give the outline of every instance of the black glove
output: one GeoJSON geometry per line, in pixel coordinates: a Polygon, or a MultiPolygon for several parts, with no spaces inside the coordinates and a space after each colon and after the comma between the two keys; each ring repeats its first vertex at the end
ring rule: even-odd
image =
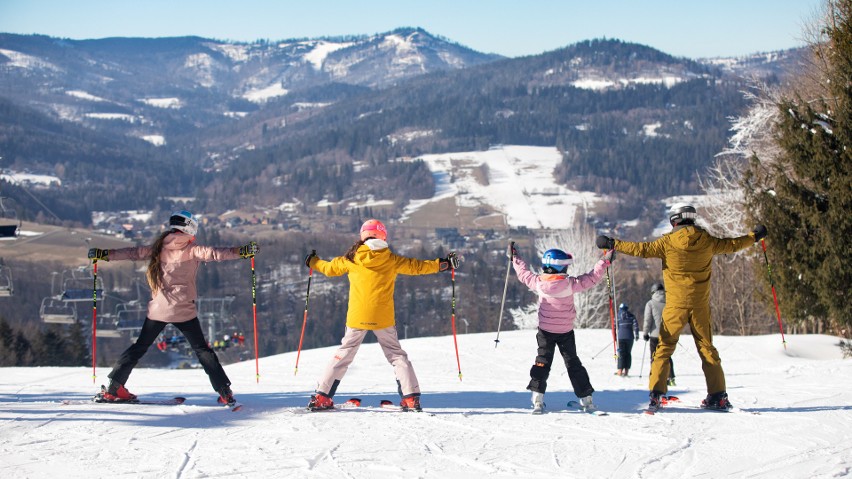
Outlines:
{"type": "Polygon", "coordinates": [[[608,249],[606,253],[603,255],[603,259],[611,263],[614,261],[615,257],[615,250],[613,249],[608,249]]]}
{"type": "Polygon", "coordinates": [[[605,249],[610,250],[614,249],[615,245],[615,240],[607,236],[601,235],[596,238],[596,246],[601,249],[605,249]]]}
{"type": "Polygon", "coordinates": [[[454,252],[450,252],[447,257],[439,260],[439,271],[445,271],[451,268],[455,270],[459,268],[461,261],[459,256],[454,252]]]}
{"type": "Polygon", "coordinates": [[[634,341],[638,342],[639,340],[639,338],[638,333],[635,337],[634,341]]]}
{"type": "Polygon", "coordinates": [[[253,256],[259,252],[259,248],[256,242],[252,241],[247,244],[239,248],[239,256],[242,258],[248,258],[253,256]]]}
{"type": "Polygon", "coordinates": [[[90,248],[88,252],[88,258],[92,260],[100,260],[109,261],[108,254],[109,256],[109,249],[90,248]]]}
{"type": "Polygon", "coordinates": [[[767,230],[765,226],[763,225],[756,225],[753,231],[752,232],[754,236],[755,240],[756,243],[767,236],[767,230]]]}
{"type": "Polygon", "coordinates": [[[515,247],[515,242],[511,241],[510,244],[508,251],[508,255],[507,255],[510,260],[513,260],[516,255],[517,257],[517,251],[515,247]]]}
{"type": "Polygon", "coordinates": [[[650,337],[650,334],[649,333],[645,333],[643,337],[645,341],[649,341],[650,337]]]}
{"type": "Polygon", "coordinates": [[[316,250],[312,250],[312,252],[305,257],[305,265],[309,268],[311,268],[311,260],[315,257],[317,257],[316,252],[316,250]]]}

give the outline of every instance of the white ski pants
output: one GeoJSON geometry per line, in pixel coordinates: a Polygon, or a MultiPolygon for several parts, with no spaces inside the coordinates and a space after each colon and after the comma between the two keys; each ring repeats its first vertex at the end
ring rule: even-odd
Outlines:
{"type": "MultiPolygon", "coordinates": [[[[408,359],[407,353],[401,348],[396,327],[392,326],[384,329],[372,330],[376,337],[388,362],[393,366],[395,375],[402,396],[406,397],[420,394],[420,387],[412,365],[408,359]]],[[[317,384],[316,391],[332,397],[335,393],[338,385],[343,378],[355,357],[362,342],[370,330],[351,328],[347,327],[339,349],[335,353],[317,384]]]]}

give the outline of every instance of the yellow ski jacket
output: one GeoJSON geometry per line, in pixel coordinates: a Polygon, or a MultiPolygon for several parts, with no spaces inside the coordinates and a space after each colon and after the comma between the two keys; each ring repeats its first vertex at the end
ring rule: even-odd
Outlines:
{"type": "Polygon", "coordinates": [[[350,288],[346,327],[370,330],[384,329],[395,325],[394,310],[394,297],[395,279],[398,274],[411,275],[425,275],[439,272],[439,259],[425,261],[396,255],[389,250],[387,243],[381,240],[372,239],[357,249],[353,263],[343,256],[327,261],[314,257],[310,263],[311,267],[327,276],[340,276],[348,273],[350,288]]]}

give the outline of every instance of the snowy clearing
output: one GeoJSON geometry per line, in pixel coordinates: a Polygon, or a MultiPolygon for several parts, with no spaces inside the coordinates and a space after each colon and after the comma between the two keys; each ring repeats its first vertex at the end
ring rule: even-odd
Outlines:
{"type": "MultiPolygon", "coordinates": [[[[529,368],[536,352],[534,330],[501,332],[499,347],[495,348],[495,332],[458,336],[463,381],[459,381],[452,336],[402,340],[421,381],[425,413],[398,413],[375,407],[382,398],[398,401],[393,374],[376,344],[364,344],[335,396],[338,403],[357,395],[366,408],[312,413],[303,410],[317,378],[335,348],[302,351],[298,375],[294,376],[295,352],[260,359],[260,383],[255,382],[255,361],[226,366],[237,398],[246,406],[237,413],[214,405],[215,397],[203,371],[136,369],[128,383],[130,390],[148,399],[165,399],[177,395],[188,397],[182,406],[108,405],[86,402],[95,391],[90,368],[3,368],[0,377],[0,461],[17,477],[72,477],[292,477],[296,478],[471,477],[531,478],[554,477],[611,477],[644,478],[677,477],[824,478],[846,476],[852,469],[852,360],[842,360],[837,338],[822,335],[788,336],[786,352],[779,336],[715,337],[725,368],[731,400],[741,412],[719,413],[696,409],[706,390],[694,345],[684,336],[674,357],[678,386],[668,391],[679,396],[684,406],[647,416],[638,411],[647,403],[647,364],[638,378],[644,341],[634,346],[632,378],[615,377],[609,330],[578,330],[578,351],[591,377],[598,406],[611,413],[607,418],[566,410],[565,403],[574,398],[563,364],[555,363],[545,398],[550,413],[532,417],[526,388],[529,368]],[[80,401],[62,406],[61,400],[80,401]]],[[[97,384],[107,381],[108,368],[98,368],[97,384]]]]}

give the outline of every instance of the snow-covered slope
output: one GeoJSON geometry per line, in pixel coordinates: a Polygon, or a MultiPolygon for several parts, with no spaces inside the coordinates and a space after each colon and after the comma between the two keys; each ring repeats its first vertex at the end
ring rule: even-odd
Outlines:
{"type": "Polygon", "coordinates": [[[572,227],[576,214],[585,215],[587,211],[600,197],[590,192],[576,192],[556,183],[553,170],[562,162],[562,154],[554,147],[512,146],[506,145],[491,148],[487,151],[479,151],[426,155],[416,158],[425,162],[432,172],[435,182],[435,195],[429,199],[412,201],[404,212],[406,217],[428,203],[447,198],[454,198],[458,205],[464,207],[489,206],[504,214],[509,227],[525,227],[535,229],[559,229],[572,227]]]}
{"type": "MultiPolygon", "coordinates": [[[[128,383],[131,390],[148,398],[188,397],[183,406],[100,405],[84,402],[95,391],[90,368],[0,368],[0,461],[14,477],[166,477],[373,478],[396,477],[497,477],[501,478],[598,477],[652,478],[669,477],[829,478],[847,476],[852,469],[852,360],[842,360],[837,338],[826,336],[787,336],[788,349],[783,349],[779,336],[715,337],[726,371],[729,397],[743,412],[719,413],[694,409],[706,392],[694,345],[685,336],[674,357],[679,384],[669,392],[681,396],[685,407],[648,416],[638,411],[647,401],[647,365],[640,366],[643,342],[633,348],[634,367],[626,380],[613,375],[609,330],[578,330],[578,350],[596,389],[595,401],[611,415],[598,417],[565,410],[565,402],[574,398],[563,365],[556,362],[545,399],[550,413],[540,416],[529,415],[528,371],[535,354],[535,331],[503,331],[496,349],[494,332],[458,336],[463,381],[459,381],[452,336],[403,340],[420,380],[427,414],[399,413],[373,408],[382,398],[396,399],[394,377],[377,344],[364,344],[338,391],[337,401],[358,395],[369,408],[307,414],[304,409],[319,373],[332,356],[333,348],[302,351],[298,375],[294,376],[295,352],[260,359],[260,383],[255,380],[255,361],[226,366],[237,396],[246,406],[236,413],[214,406],[215,395],[201,370],[135,370],[128,383]],[[59,404],[64,399],[84,401],[69,405],[59,404]]],[[[107,380],[108,369],[98,368],[98,384],[107,380]]]]}

